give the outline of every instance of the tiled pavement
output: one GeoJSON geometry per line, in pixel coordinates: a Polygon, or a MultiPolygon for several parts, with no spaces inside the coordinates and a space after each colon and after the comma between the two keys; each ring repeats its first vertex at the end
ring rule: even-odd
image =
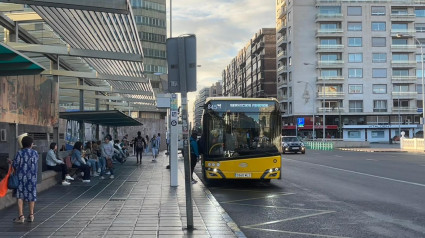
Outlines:
{"type": "MultiPolygon", "coordinates": [[[[124,165],[117,165],[115,179],[100,180],[96,177],[91,183],[73,182],[71,186],[62,186],[58,185],[38,195],[34,223],[16,224],[12,223],[12,219],[17,217],[17,205],[0,211],[0,237],[142,237],[146,238],[151,237],[245,237],[200,181],[192,186],[194,205],[194,231],[186,230],[186,220],[183,161],[179,159],[179,185],[176,189],[170,187],[169,170],[164,168],[168,162],[168,157],[161,153],[157,162],[151,162],[151,156],[145,156],[141,166],[137,166],[132,156],[124,165]]],[[[27,207],[24,214],[28,215],[27,207]]]]}

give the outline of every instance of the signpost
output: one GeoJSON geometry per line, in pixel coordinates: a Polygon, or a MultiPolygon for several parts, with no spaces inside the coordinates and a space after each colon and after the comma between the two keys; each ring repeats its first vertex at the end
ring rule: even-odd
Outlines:
{"type": "Polygon", "coordinates": [[[303,118],[297,118],[296,129],[296,136],[298,136],[298,127],[304,127],[305,123],[305,119],[303,118]]]}
{"type": "Polygon", "coordinates": [[[166,43],[167,47],[167,57],[169,81],[169,92],[175,93],[180,91],[182,103],[181,101],[183,131],[182,129],[183,139],[183,151],[184,157],[185,179],[186,205],[187,225],[187,229],[193,230],[193,210],[191,184],[191,178],[189,138],[188,112],[187,101],[187,92],[196,91],[196,39],[195,35],[188,35],[176,38],[169,38],[166,43]]]}

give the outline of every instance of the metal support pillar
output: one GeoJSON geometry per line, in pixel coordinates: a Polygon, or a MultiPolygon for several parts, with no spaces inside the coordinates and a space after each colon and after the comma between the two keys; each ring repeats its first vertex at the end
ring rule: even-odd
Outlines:
{"type": "MultiPolygon", "coordinates": [[[[100,137],[100,128],[99,124],[96,124],[96,128],[95,131],[96,129],[95,135],[96,133],[96,140],[101,140],[100,137]]],[[[96,98],[95,101],[95,110],[98,111],[100,110],[100,102],[98,98],[96,98]]],[[[97,95],[100,93],[96,92],[94,93],[97,95]]]]}
{"type": "MultiPolygon", "coordinates": [[[[53,75],[53,80],[52,84],[55,84],[56,90],[55,89],[56,95],[55,95],[55,100],[51,102],[51,108],[54,108],[56,115],[56,110],[58,110],[60,109],[56,107],[56,103],[59,102],[59,91],[60,93],[59,86],[59,76],[57,75],[53,75]]],[[[57,143],[58,149],[60,149],[59,136],[59,122],[57,122],[53,127],[53,142],[57,143]]],[[[59,70],[59,56],[57,56],[57,60],[55,61],[51,61],[51,69],[57,70],[58,68],[59,70]]],[[[52,97],[53,98],[53,94],[52,97]]]]}
{"type": "MultiPolygon", "coordinates": [[[[80,141],[84,143],[85,139],[85,125],[83,121],[79,121],[79,133],[80,141]]],[[[84,111],[84,90],[79,90],[79,109],[80,111],[84,111]]],[[[79,85],[84,85],[84,80],[82,79],[78,79],[79,81],[79,85]]]]}

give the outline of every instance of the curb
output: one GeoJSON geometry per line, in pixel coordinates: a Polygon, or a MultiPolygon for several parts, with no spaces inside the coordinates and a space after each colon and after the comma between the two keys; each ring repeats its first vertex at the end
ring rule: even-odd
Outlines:
{"type": "Polygon", "coordinates": [[[204,181],[200,180],[196,173],[192,173],[198,178],[198,181],[201,181],[203,186],[202,187],[203,190],[207,196],[208,200],[209,199],[219,212],[220,214],[223,218],[227,225],[233,232],[238,238],[247,238],[244,234],[239,228],[238,226],[232,219],[225,210],[226,209],[223,209],[219,203],[212,194],[203,182],[204,181]]]}
{"type": "Polygon", "coordinates": [[[372,153],[377,152],[389,152],[402,153],[406,153],[409,151],[401,150],[393,150],[377,149],[348,149],[340,148],[341,151],[347,151],[364,152],[368,152],[372,153]]]}

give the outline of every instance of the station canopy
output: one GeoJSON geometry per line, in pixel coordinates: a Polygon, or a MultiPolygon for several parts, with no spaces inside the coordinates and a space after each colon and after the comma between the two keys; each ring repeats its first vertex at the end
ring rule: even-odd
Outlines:
{"type": "Polygon", "coordinates": [[[21,75],[30,75],[37,74],[43,71],[44,69],[43,67],[24,55],[2,43],[0,43],[0,76],[16,75],[18,73],[21,75]]]}
{"type": "Polygon", "coordinates": [[[134,126],[140,126],[144,124],[135,119],[117,110],[112,110],[108,111],[85,111],[79,112],[81,111],[71,112],[59,112],[59,118],[74,121],[81,121],[85,123],[98,124],[98,125],[115,127],[134,126]]]}
{"type": "Polygon", "coordinates": [[[15,42],[5,42],[5,44],[21,53],[25,52],[26,57],[45,69],[40,73],[51,77],[58,74],[60,83],[59,100],[60,105],[74,110],[79,101],[79,90],[84,90],[84,102],[87,109],[94,110],[96,99],[110,99],[112,107],[120,110],[147,111],[156,110],[155,101],[155,95],[149,79],[144,75],[143,60],[143,50],[131,6],[127,0],[120,0],[120,7],[115,12],[113,7],[103,9],[90,6],[90,4],[100,4],[95,1],[69,0],[51,1],[43,0],[31,1],[9,0],[5,3],[0,0],[0,39],[7,39],[2,27],[13,33],[17,24],[19,28],[19,40],[15,42]],[[59,58],[59,64],[56,68],[52,68],[52,61],[59,58]],[[78,7],[78,3],[90,2],[89,6],[78,7]],[[85,86],[79,86],[82,78],[85,86]],[[28,5],[17,4],[23,2],[28,5]]]}

